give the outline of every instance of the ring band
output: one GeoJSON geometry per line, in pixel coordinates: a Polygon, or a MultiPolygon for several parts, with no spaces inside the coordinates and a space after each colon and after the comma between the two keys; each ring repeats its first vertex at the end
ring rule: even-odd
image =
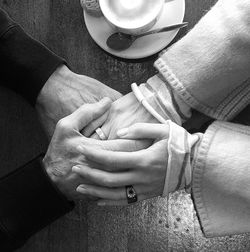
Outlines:
{"type": "Polygon", "coordinates": [[[97,128],[95,131],[101,140],[107,140],[107,138],[105,134],[104,133],[101,128],[97,128]]]}
{"type": "Polygon", "coordinates": [[[133,186],[131,185],[125,187],[126,191],[126,195],[128,204],[134,203],[137,202],[137,194],[133,186]]]}

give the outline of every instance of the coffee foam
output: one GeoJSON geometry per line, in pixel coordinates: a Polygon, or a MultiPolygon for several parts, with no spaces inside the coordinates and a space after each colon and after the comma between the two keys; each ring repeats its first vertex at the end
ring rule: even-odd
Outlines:
{"type": "Polygon", "coordinates": [[[133,28],[142,27],[152,21],[158,14],[161,8],[162,0],[106,0],[104,5],[105,13],[108,17],[111,22],[117,26],[125,28],[133,28]]]}

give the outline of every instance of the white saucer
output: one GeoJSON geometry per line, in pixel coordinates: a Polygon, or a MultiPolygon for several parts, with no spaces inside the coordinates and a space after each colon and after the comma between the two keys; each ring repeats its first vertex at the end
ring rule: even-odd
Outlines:
{"type": "MultiPolygon", "coordinates": [[[[84,10],[84,17],[86,26],[90,34],[93,39],[100,47],[106,51],[111,54],[122,58],[133,59],[143,58],[154,54],[160,51],[166,47],[174,38],[177,34],[178,30],[151,35],[143,37],[138,39],[133,43],[131,47],[126,50],[122,51],[116,51],[111,49],[106,45],[106,41],[109,36],[115,32],[114,28],[111,27],[107,22],[104,17],[94,17],[90,15],[84,10]]],[[[173,24],[181,23],[183,21],[185,12],[185,0],[169,0],[165,3],[165,7],[159,20],[152,29],[155,29],[167,26],[173,24]]]]}

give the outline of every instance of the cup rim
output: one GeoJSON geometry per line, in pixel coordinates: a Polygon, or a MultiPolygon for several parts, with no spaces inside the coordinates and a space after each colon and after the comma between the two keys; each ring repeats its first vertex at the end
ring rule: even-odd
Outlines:
{"type": "Polygon", "coordinates": [[[165,0],[157,0],[162,2],[161,3],[160,5],[159,3],[159,7],[150,20],[148,20],[140,26],[122,25],[121,24],[121,23],[116,22],[106,15],[104,2],[108,0],[99,0],[99,2],[100,8],[104,16],[108,21],[109,22],[113,25],[119,28],[124,29],[139,29],[144,27],[153,22],[158,16],[160,14],[165,2],[165,0]]]}

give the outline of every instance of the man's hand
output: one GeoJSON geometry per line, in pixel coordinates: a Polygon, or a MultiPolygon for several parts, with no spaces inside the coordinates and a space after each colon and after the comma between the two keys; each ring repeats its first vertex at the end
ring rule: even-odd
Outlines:
{"type": "Polygon", "coordinates": [[[52,74],[44,86],[39,95],[37,99],[36,109],[37,109],[40,119],[44,127],[49,138],[53,135],[54,129],[57,122],[62,118],[68,115],[74,111],[82,105],[86,103],[94,103],[100,100],[105,97],[109,97],[113,101],[121,97],[120,93],[114,90],[98,81],[92,78],[85,76],[76,74],[69,70],[67,66],[62,65],[52,74]]]}
{"type": "MultiPolygon", "coordinates": [[[[104,133],[108,139],[117,139],[117,131],[122,128],[128,127],[136,123],[158,123],[158,121],[140,104],[132,92],[115,101],[112,105],[110,109],[108,117],[101,129],[104,133]]],[[[97,128],[95,121],[89,125],[83,132],[85,136],[89,137],[91,133],[97,128]]],[[[93,138],[98,138],[98,136],[94,135],[93,138]]]]}
{"type": "Polygon", "coordinates": [[[112,151],[134,151],[138,149],[139,145],[135,145],[135,141],[125,140],[101,141],[84,137],[80,132],[85,127],[93,120],[97,119],[109,109],[111,105],[111,100],[107,98],[95,104],[88,104],[84,105],[68,116],[60,120],[57,124],[55,131],[48,149],[43,161],[44,167],[52,181],[58,188],[68,199],[73,200],[83,198],[82,196],[74,190],[82,183],[92,184],[82,177],[72,172],[72,166],[80,165],[83,167],[100,170],[102,165],[98,165],[93,162],[86,159],[82,153],[80,146],[83,146],[95,148],[112,151]]]}

